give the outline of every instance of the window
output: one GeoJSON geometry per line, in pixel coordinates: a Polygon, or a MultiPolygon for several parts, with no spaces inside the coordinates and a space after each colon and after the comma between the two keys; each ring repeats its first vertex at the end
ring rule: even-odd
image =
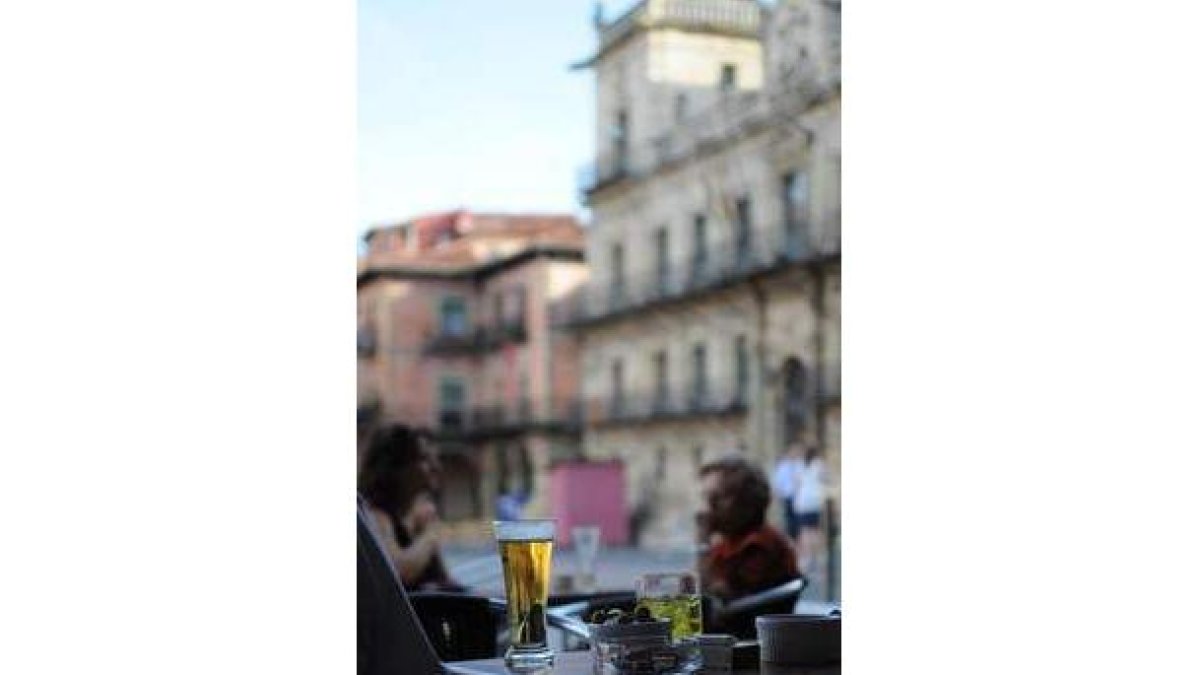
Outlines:
{"type": "Polygon", "coordinates": [[[668,229],[664,226],[657,229],[655,236],[655,246],[657,266],[656,273],[658,293],[663,294],[667,292],[669,283],[669,266],[668,229]]]}
{"type": "Polygon", "coordinates": [[[442,335],[458,337],[466,335],[467,331],[467,320],[465,303],[461,297],[448,297],[442,300],[440,311],[440,331],[442,335]]]}
{"type": "Polygon", "coordinates": [[[750,263],[752,247],[751,203],[749,197],[743,197],[736,200],[735,205],[735,240],[737,261],[740,266],[750,263]]]}
{"type": "Polygon", "coordinates": [[[497,444],[494,448],[493,452],[496,469],[495,473],[496,479],[497,493],[502,495],[510,491],[512,488],[510,484],[512,472],[509,466],[509,453],[506,446],[497,444]]]}
{"type": "Polygon", "coordinates": [[[782,415],[784,426],[784,442],[790,443],[800,439],[807,424],[807,391],[808,385],[806,368],[797,358],[791,357],[785,361],[782,368],[783,378],[783,406],[782,415]]]}
{"type": "Polygon", "coordinates": [[[745,404],[748,389],[749,369],[749,356],[746,337],[743,334],[736,337],[734,349],[735,355],[735,402],[739,404],[745,404]]]}
{"type": "Polygon", "coordinates": [[[667,463],[666,450],[664,447],[660,447],[656,450],[655,461],[655,476],[658,481],[663,481],[666,479],[667,469],[667,463]]]}
{"type": "Polygon", "coordinates": [[[809,187],[807,174],[802,172],[791,172],[784,175],[782,181],[784,227],[785,231],[785,250],[791,257],[803,253],[805,234],[808,219],[809,187]]]}
{"type": "Polygon", "coordinates": [[[675,98],[674,103],[674,118],[676,122],[680,122],[684,120],[687,114],[687,96],[683,93],[678,93],[675,98]]]}
{"type": "Polygon", "coordinates": [[[619,110],[616,115],[616,119],[613,131],[613,154],[615,162],[614,168],[617,174],[624,173],[627,167],[629,140],[629,119],[627,111],[623,110],[619,110]]]}
{"type": "Polygon", "coordinates": [[[503,293],[497,292],[493,298],[493,320],[495,325],[499,326],[505,323],[503,293]]]}
{"type": "Polygon", "coordinates": [[[654,396],[654,400],[655,408],[660,410],[666,407],[668,395],[668,367],[667,354],[665,350],[659,350],[654,356],[655,389],[654,396]]]}
{"type": "Polygon", "coordinates": [[[447,378],[441,381],[439,394],[440,426],[445,429],[455,430],[464,427],[466,398],[465,385],[459,378],[447,378]]]}
{"type": "Polygon", "coordinates": [[[624,300],[625,288],[624,250],[621,244],[617,243],[612,245],[611,252],[611,300],[614,305],[620,305],[624,300]]]}
{"type": "Polygon", "coordinates": [[[516,287],[514,293],[515,303],[515,321],[523,325],[525,321],[527,294],[526,289],[524,285],[516,287]]]}
{"type": "Polygon", "coordinates": [[[530,381],[527,373],[522,373],[519,378],[519,400],[517,406],[517,419],[521,422],[529,422],[532,418],[532,402],[530,396],[530,381]]]}
{"type": "Polygon", "coordinates": [[[707,217],[703,214],[696,214],[693,218],[693,242],[692,271],[694,277],[701,277],[705,272],[708,264],[707,217]]]}
{"type": "Polygon", "coordinates": [[[707,384],[707,356],[705,344],[698,344],[693,347],[692,359],[693,363],[692,396],[692,407],[700,407],[707,397],[708,382],[707,384]]]}
{"type": "Polygon", "coordinates": [[[721,66],[720,83],[720,89],[726,92],[734,90],[737,85],[737,68],[735,64],[726,63],[721,66]]]}
{"type": "Polygon", "coordinates": [[[694,466],[698,469],[702,466],[703,462],[704,451],[703,446],[698,445],[693,447],[692,452],[692,458],[694,466]]]}
{"type": "Polygon", "coordinates": [[[611,404],[614,415],[621,415],[624,405],[624,388],[623,365],[622,360],[618,359],[613,362],[611,372],[611,404]]]}

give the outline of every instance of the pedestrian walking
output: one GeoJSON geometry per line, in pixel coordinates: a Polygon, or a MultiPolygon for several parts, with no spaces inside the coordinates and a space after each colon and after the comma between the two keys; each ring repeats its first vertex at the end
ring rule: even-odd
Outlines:
{"type": "Polygon", "coordinates": [[[828,482],[828,471],[818,449],[814,446],[809,446],[805,451],[804,456],[795,473],[795,492],[792,504],[799,529],[798,547],[801,570],[807,574],[815,570],[816,558],[821,546],[821,533],[822,515],[826,498],[828,482]]]}
{"type": "Polygon", "coordinates": [[[787,448],[784,455],[778,461],[772,476],[772,488],[781,505],[784,518],[785,530],[789,538],[795,541],[799,531],[799,522],[793,503],[796,492],[796,483],[798,475],[803,464],[803,455],[801,447],[796,443],[787,448]]]}

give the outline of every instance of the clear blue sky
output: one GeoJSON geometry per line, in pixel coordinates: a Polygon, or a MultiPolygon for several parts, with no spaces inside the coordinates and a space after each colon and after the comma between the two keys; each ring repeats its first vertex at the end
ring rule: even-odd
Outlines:
{"type": "MultiPolygon", "coordinates": [[[[570,72],[567,66],[588,56],[595,47],[591,0],[525,0],[517,3],[492,0],[358,0],[358,233],[373,224],[391,222],[424,212],[463,206],[479,210],[581,211],[575,187],[576,172],[592,155],[593,113],[593,81],[591,71],[570,72]]],[[[609,19],[633,4],[632,0],[607,0],[603,5],[609,19]]]]}

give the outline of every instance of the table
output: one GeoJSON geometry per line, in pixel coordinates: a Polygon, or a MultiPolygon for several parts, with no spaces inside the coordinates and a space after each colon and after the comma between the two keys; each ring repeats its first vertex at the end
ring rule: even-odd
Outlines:
{"type": "MultiPolygon", "coordinates": [[[[545,675],[593,675],[590,652],[583,651],[556,653],[555,664],[552,670],[543,671],[545,675]]],[[[840,675],[840,665],[836,665],[817,668],[805,667],[778,666],[771,664],[764,664],[757,670],[723,671],[727,675],[840,675]]],[[[510,671],[505,667],[503,658],[476,661],[467,661],[447,664],[448,672],[458,675],[509,675],[510,671]]]]}

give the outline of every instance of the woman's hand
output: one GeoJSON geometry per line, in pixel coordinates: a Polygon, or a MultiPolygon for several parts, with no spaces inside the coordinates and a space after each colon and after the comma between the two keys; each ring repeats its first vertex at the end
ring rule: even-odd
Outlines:
{"type": "Polygon", "coordinates": [[[412,536],[416,537],[432,528],[436,529],[439,519],[436,505],[431,497],[426,492],[416,498],[405,518],[405,527],[412,536]]]}

